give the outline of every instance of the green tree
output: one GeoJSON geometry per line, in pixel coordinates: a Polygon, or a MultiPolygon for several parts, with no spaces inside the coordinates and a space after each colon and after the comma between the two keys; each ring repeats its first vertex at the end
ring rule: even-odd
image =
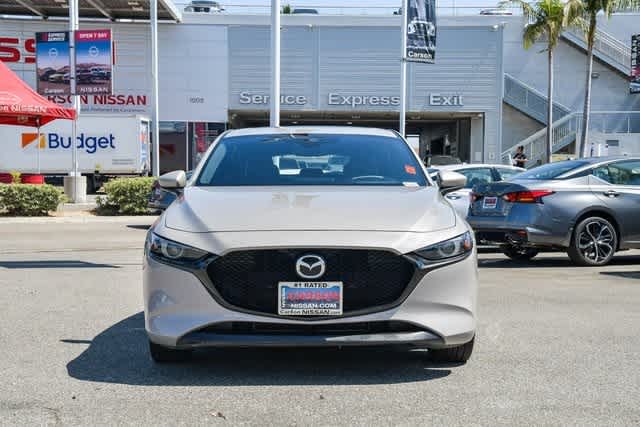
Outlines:
{"type": "Polygon", "coordinates": [[[291,6],[288,4],[287,4],[282,7],[282,14],[291,14],[292,12],[291,6]]]}
{"type": "Polygon", "coordinates": [[[565,26],[576,25],[582,29],[585,35],[587,47],[587,65],[586,70],[585,93],[581,131],[581,137],[579,143],[579,156],[583,156],[588,139],[590,114],[591,108],[591,98],[593,63],[593,52],[597,29],[597,15],[602,12],[608,19],[616,10],[627,10],[640,8],[640,0],[569,0],[565,6],[565,26]]]}
{"type": "Polygon", "coordinates": [[[544,40],[547,45],[546,49],[548,60],[548,100],[546,146],[545,162],[550,162],[552,150],[553,99],[554,73],[553,65],[554,55],[554,50],[557,46],[561,33],[569,26],[577,25],[578,17],[565,16],[565,3],[561,0],[544,0],[530,3],[522,0],[501,1],[500,7],[515,6],[521,8],[526,24],[523,30],[523,44],[525,49],[532,47],[536,42],[544,40]]]}

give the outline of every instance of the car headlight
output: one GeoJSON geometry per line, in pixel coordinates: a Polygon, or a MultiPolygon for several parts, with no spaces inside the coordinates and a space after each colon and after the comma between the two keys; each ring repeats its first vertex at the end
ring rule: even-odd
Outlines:
{"type": "Polygon", "coordinates": [[[192,264],[206,257],[208,253],[204,251],[173,241],[161,237],[150,231],[147,235],[145,246],[145,252],[158,261],[178,265],[187,265],[192,264]]]}
{"type": "Polygon", "coordinates": [[[455,259],[463,256],[472,251],[473,247],[473,240],[470,232],[466,232],[466,233],[445,241],[414,251],[413,254],[418,256],[423,261],[427,264],[433,264],[455,259]]]}

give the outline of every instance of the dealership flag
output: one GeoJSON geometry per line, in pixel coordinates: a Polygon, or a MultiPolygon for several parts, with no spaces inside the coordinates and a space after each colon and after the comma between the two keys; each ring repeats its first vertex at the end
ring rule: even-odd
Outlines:
{"type": "Polygon", "coordinates": [[[111,29],[103,29],[101,30],[79,30],[75,31],[76,61],[76,90],[78,95],[93,94],[112,94],[112,52],[111,29]]]}
{"type": "Polygon", "coordinates": [[[630,93],[640,93],[640,34],[632,35],[631,46],[631,65],[630,88],[630,93]]]}
{"type": "Polygon", "coordinates": [[[47,96],[58,95],[65,96],[71,94],[70,77],[70,61],[69,32],[40,32],[36,33],[36,69],[37,91],[40,95],[47,96]]]}
{"type": "Polygon", "coordinates": [[[436,41],[436,15],[435,0],[408,0],[406,36],[407,40],[405,56],[407,61],[430,63],[434,63],[435,59],[436,41]]]}

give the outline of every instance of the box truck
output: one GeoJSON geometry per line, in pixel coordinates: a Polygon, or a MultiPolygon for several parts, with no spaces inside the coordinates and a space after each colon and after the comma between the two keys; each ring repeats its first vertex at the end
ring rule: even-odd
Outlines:
{"type": "MultiPolygon", "coordinates": [[[[85,114],[80,116],[77,122],[76,146],[77,150],[79,170],[82,174],[87,176],[87,184],[89,192],[99,187],[107,177],[118,175],[147,175],[150,170],[150,120],[146,117],[137,115],[125,116],[85,114]]],[[[39,173],[46,176],[64,176],[72,170],[72,121],[57,120],[40,128],[40,135],[36,128],[0,125],[0,172],[39,173]]]]}

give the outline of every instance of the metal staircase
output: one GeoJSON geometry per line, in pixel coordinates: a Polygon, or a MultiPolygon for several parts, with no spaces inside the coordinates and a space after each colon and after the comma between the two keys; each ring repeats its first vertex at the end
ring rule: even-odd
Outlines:
{"type": "MultiPolygon", "coordinates": [[[[518,146],[522,145],[528,158],[527,167],[534,167],[544,162],[546,147],[546,138],[547,126],[502,153],[502,163],[506,164],[510,164],[518,146]]],[[[582,115],[581,113],[571,113],[554,122],[552,126],[552,153],[556,153],[576,140],[579,129],[582,115]]]]}
{"type": "MultiPolygon", "coordinates": [[[[591,140],[597,139],[595,135],[604,136],[608,135],[635,134],[640,136],[640,111],[602,111],[591,113],[590,130],[591,140]]],[[[556,153],[578,139],[581,127],[583,114],[574,112],[554,122],[552,126],[552,153],[556,153]]],[[[502,162],[510,165],[517,146],[522,145],[528,158],[527,167],[534,167],[544,162],[546,143],[546,134],[547,128],[545,127],[502,153],[502,162]]]]}
{"type": "MultiPolygon", "coordinates": [[[[505,73],[504,78],[504,102],[532,118],[546,125],[547,123],[547,96],[521,81],[510,75],[505,73]]],[[[553,113],[554,120],[566,116],[572,112],[569,108],[555,101],[553,113]]]]}
{"type": "MultiPolygon", "coordinates": [[[[594,57],[608,65],[625,76],[629,76],[631,60],[631,47],[616,38],[610,34],[600,30],[596,30],[594,49],[594,57]]],[[[562,36],[567,41],[585,51],[587,50],[586,35],[580,28],[575,28],[563,33],[562,36]]]]}

